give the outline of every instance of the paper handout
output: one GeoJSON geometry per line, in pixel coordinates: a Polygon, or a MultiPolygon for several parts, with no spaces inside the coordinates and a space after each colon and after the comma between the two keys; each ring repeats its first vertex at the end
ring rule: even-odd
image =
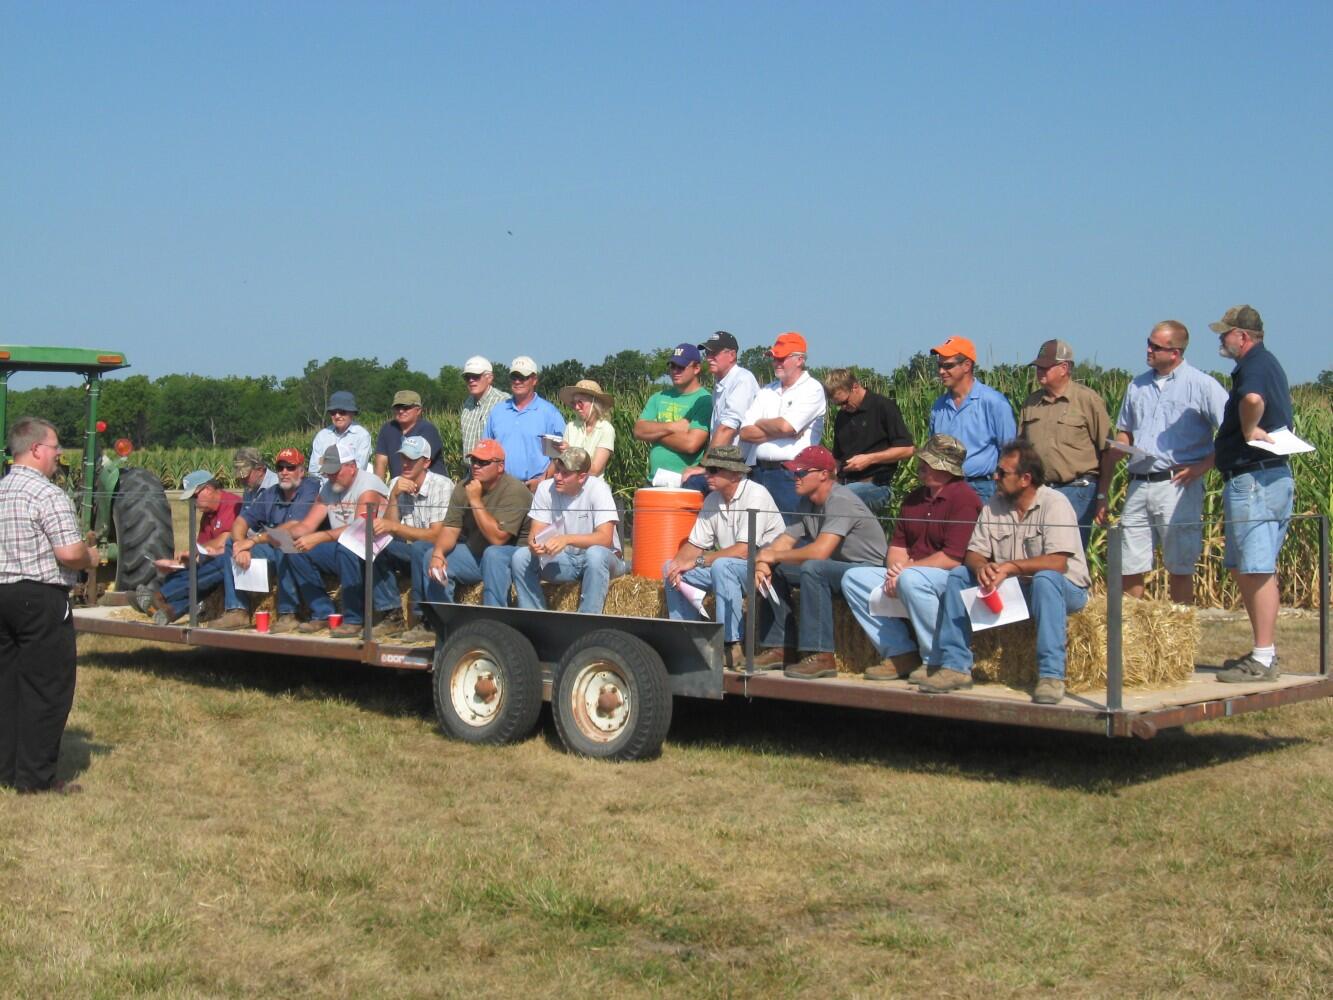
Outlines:
{"type": "Polygon", "coordinates": [[[542,437],[542,452],[544,457],[553,458],[557,458],[561,453],[561,446],[563,442],[563,438],[559,435],[545,434],[542,437]]]}
{"type": "Polygon", "coordinates": [[[681,488],[682,484],[682,478],[679,472],[674,471],[663,468],[659,468],[652,479],[652,487],[681,488]]]}
{"type": "Polygon", "coordinates": [[[872,615],[887,618],[909,618],[908,612],[900,598],[888,595],[880,587],[875,589],[871,595],[869,603],[869,610],[872,615]]]}
{"type": "Polygon", "coordinates": [[[960,595],[971,620],[971,628],[974,632],[1013,622],[1025,620],[1030,617],[1019,579],[1011,576],[1004,579],[996,590],[1003,601],[1003,608],[997,613],[992,611],[978,599],[979,587],[964,589],[960,595]]]}
{"type": "MultiPolygon", "coordinates": [[[[347,525],[339,537],[339,544],[347,548],[354,554],[363,559],[365,555],[366,535],[366,520],[362,518],[357,518],[347,525]]],[[[373,551],[376,556],[391,542],[392,536],[387,533],[374,536],[373,551]]]]}
{"type": "Polygon", "coordinates": [[[1131,461],[1148,460],[1155,460],[1157,456],[1134,445],[1125,443],[1114,439],[1108,439],[1106,443],[1108,447],[1124,453],[1128,456],[1131,461]]]}
{"type": "MultiPolygon", "coordinates": [[[[543,544],[559,536],[562,532],[561,526],[556,523],[552,523],[533,536],[533,540],[538,544],[543,544]]],[[[539,566],[544,569],[558,557],[553,555],[538,555],[539,566]]]]}
{"type": "Polygon", "coordinates": [[[168,573],[185,569],[186,567],[184,563],[171,558],[153,559],[145,553],[144,559],[150,562],[162,573],[168,573]]]}
{"type": "Polygon", "coordinates": [[[704,601],[707,592],[687,582],[682,575],[677,584],[677,588],[701,617],[706,620],[712,620],[704,607],[704,601]]]}
{"type": "Polygon", "coordinates": [[[1267,451],[1279,456],[1308,453],[1316,451],[1314,446],[1295,435],[1289,428],[1284,427],[1268,433],[1273,441],[1254,440],[1247,442],[1253,447],[1267,451]]]}
{"type": "Polygon", "coordinates": [[[291,535],[285,528],[273,527],[265,531],[269,544],[277,548],[283,553],[290,554],[299,551],[295,546],[291,535]]]}
{"type": "Polygon", "coordinates": [[[231,565],[231,569],[236,589],[242,591],[261,593],[267,594],[269,589],[268,578],[268,560],[264,558],[251,558],[249,567],[242,571],[233,558],[231,565]]]}

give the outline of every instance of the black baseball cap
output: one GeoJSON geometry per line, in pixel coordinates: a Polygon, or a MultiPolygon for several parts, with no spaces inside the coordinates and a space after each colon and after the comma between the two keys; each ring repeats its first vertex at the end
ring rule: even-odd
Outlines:
{"type": "Polygon", "coordinates": [[[702,352],[710,354],[726,349],[739,351],[738,343],[733,335],[725,331],[717,331],[704,343],[697,345],[698,349],[702,352]]]}

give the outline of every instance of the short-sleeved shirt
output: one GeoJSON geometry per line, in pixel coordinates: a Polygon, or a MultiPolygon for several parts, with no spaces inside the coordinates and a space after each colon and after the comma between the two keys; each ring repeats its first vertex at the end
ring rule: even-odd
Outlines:
{"type": "MultiPolygon", "coordinates": [[[[452,496],[454,484],[451,478],[428,470],[416,493],[399,493],[395,498],[401,524],[416,528],[424,529],[444,521],[452,496]]],[[[398,477],[389,483],[389,489],[391,494],[398,477]]]]}
{"type": "Polygon", "coordinates": [[[1272,453],[1254,447],[1244,440],[1240,419],[1239,405],[1242,398],[1251,393],[1259,395],[1264,400],[1264,410],[1258,422],[1259,428],[1269,432],[1285,427],[1291,428],[1293,422],[1291,398],[1288,381],[1283,368],[1262,342],[1257,342],[1242,358],[1238,359],[1232,374],[1232,385],[1215,442],[1216,466],[1220,472],[1228,472],[1275,458],[1272,453]]]}
{"type": "Polygon", "coordinates": [[[1027,559],[1050,554],[1063,554],[1068,556],[1064,576],[1075,586],[1086,588],[1091,584],[1075,512],[1069,500],[1051,487],[1041,486],[1037,490],[1035,498],[1025,517],[1021,517],[1013,504],[998,491],[983,507],[967,548],[996,563],[1027,559]]]}
{"type": "Polygon", "coordinates": [[[1101,455],[1110,432],[1110,421],[1105,402],[1096,392],[1071,379],[1060,394],[1051,399],[1043,389],[1032,393],[1025,401],[1020,413],[1020,434],[1033,445],[1044,465],[1047,482],[1064,483],[1082,477],[1097,478],[1101,455]]]}
{"type": "MultiPolygon", "coordinates": [[[[690,429],[709,431],[712,412],[712,396],[708,389],[701,387],[691,393],[683,393],[674,386],[651,395],[639,416],[640,420],[667,423],[682,419],[688,420],[690,429]]],[[[650,481],[659,469],[680,472],[697,463],[706,449],[707,443],[696,451],[688,453],[679,452],[657,441],[651,445],[648,458],[648,477],[650,481]]]]}
{"type": "Polygon", "coordinates": [[[887,547],[881,524],[860,498],[846,486],[835,485],[823,505],[815,505],[807,498],[802,498],[798,506],[796,522],[785,529],[785,533],[801,544],[811,544],[822,532],[837,535],[842,539],[829,559],[865,565],[883,565],[887,555],[887,547]]]}
{"type": "MultiPolygon", "coordinates": [[[[835,417],[833,453],[840,463],[853,456],[913,445],[914,441],[896,401],[866,389],[861,404],[851,412],[840,408],[835,417]]],[[[897,462],[874,465],[867,469],[839,477],[844,482],[872,482],[877,485],[891,485],[898,468],[897,462]]]]}
{"type": "Polygon", "coordinates": [[[770,493],[760,484],[747,479],[741,482],[733,499],[729,503],[718,490],[708,493],[688,538],[689,543],[705,551],[722,550],[738,543],[749,543],[748,511],[756,510],[756,544],[762,546],[770,544],[785,531],[786,526],[770,493]]]}
{"type": "MultiPolygon", "coordinates": [[[[507,544],[519,546],[527,544],[532,494],[523,482],[507,473],[499,478],[489,492],[483,493],[482,504],[497,522],[502,530],[513,536],[507,544]]],[[[445,526],[461,529],[460,539],[478,560],[490,544],[478,528],[465,489],[454,489],[444,521],[445,526]]]]}
{"type": "Polygon", "coordinates": [[[595,457],[596,449],[600,447],[613,451],[615,446],[615,430],[610,421],[603,419],[596,422],[592,430],[588,431],[582,421],[570,421],[565,428],[563,441],[569,446],[583,448],[591,457],[595,457]]]}
{"type": "Polygon", "coordinates": [[[821,442],[827,410],[827,401],[821,383],[804,371],[790,387],[784,387],[779,380],[774,380],[759,390],[743,419],[742,427],[756,424],[761,419],[784,418],[796,432],[794,436],[777,438],[757,444],[752,456],[747,456],[747,461],[790,461],[805,447],[821,442]]]}
{"type": "Polygon", "coordinates": [[[283,524],[302,520],[309,512],[319,494],[319,482],[305,475],[289,499],[278,484],[260,491],[258,496],[242,506],[239,516],[245,520],[249,529],[258,533],[283,524]]]}
{"type": "MultiPolygon", "coordinates": [[[[712,395],[712,413],[710,423],[710,439],[721,426],[738,430],[743,424],[745,415],[759,390],[758,382],[753,373],[737,363],[726,375],[715,383],[712,395]]],[[[756,445],[737,439],[733,442],[741,446],[744,460],[753,464],[756,445]]]]}
{"type": "Polygon", "coordinates": [[[373,491],[386,498],[388,494],[388,487],[379,477],[364,469],[359,469],[357,477],[348,489],[340,494],[331,490],[332,479],[326,479],[320,489],[318,499],[328,506],[327,515],[330,527],[336,529],[345,527],[358,517],[363,515],[364,511],[357,509],[358,500],[366,491],[373,491]]]}
{"type": "MultiPolygon", "coordinates": [[[[382,425],[378,433],[374,454],[387,456],[388,462],[388,471],[391,479],[400,476],[402,472],[402,456],[397,452],[405,435],[396,420],[389,420],[382,425]]],[[[448,474],[443,454],[444,448],[437,428],[428,420],[420,418],[406,436],[418,436],[424,438],[430,446],[432,455],[428,470],[440,475],[448,474]]]]}
{"type": "Polygon", "coordinates": [[[492,385],[479,397],[468,396],[462,405],[460,412],[460,424],[463,456],[468,455],[483,436],[489,414],[495,405],[512,397],[497,389],[492,385]]]}
{"type": "Polygon", "coordinates": [[[946,484],[933,496],[927,487],[918,487],[904,499],[889,546],[907,549],[908,559],[916,561],[937,553],[942,553],[961,562],[965,556],[982,504],[977,492],[963,480],[953,480],[946,484]]]}
{"type": "Polygon", "coordinates": [[[1149,453],[1151,457],[1129,462],[1128,471],[1142,475],[1200,461],[1212,453],[1214,433],[1221,424],[1227,399],[1226,390],[1210,375],[1183,361],[1164,377],[1151,369],[1133,379],[1127,388],[1117,420],[1117,428],[1129,434],[1135,446],[1149,453]]]}
{"type": "Polygon", "coordinates": [[[242,503],[242,497],[229,491],[220,491],[220,501],[216,511],[205,514],[201,512],[200,522],[196,539],[200,545],[205,545],[218,538],[228,535],[234,522],[240,511],[242,503]]]}
{"type": "Polygon", "coordinates": [[[75,544],[83,539],[73,505],[69,497],[39,471],[24,465],[15,465],[0,481],[0,585],[28,581],[70,588],[78,582],[78,573],[62,567],[53,550],[75,544]]]}
{"type": "Polygon", "coordinates": [[[358,468],[369,467],[372,450],[372,442],[369,431],[354,420],[344,432],[339,433],[331,426],[323,428],[317,432],[312,441],[308,474],[322,481],[327,477],[318,471],[321,458],[330,446],[343,442],[350,443],[354,451],[358,468]]]}
{"type": "Polygon", "coordinates": [[[971,479],[992,476],[998,463],[1000,447],[1016,437],[1017,429],[1012,407],[1004,394],[975,380],[961,406],[955,407],[950,392],[944,392],[932,406],[929,418],[930,434],[948,434],[960,441],[968,451],[962,467],[965,477],[971,479]]]}
{"type": "MultiPolygon", "coordinates": [[[[544,480],[537,488],[533,496],[529,515],[531,521],[556,527],[558,534],[569,535],[590,534],[607,522],[614,524],[612,550],[619,555],[623,550],[618,529],[619,516],[610,488],[601,478],[590,476],[578,494],[570,496],[555,491],[555,479],[544,480]]],[[[583,547],[571,546],[574,550],[583,551],[583,547]]]]}
{"type": "Polygon", "coordinates": [[[243,508],[257,498],[262,490],[278,486],[279,478],[275,470],[267,468],[259,486],[243,488],[242,499],[243,508]]]}
{"type": "Polygon", "coordinates": [[[535,394],[522,409],[518,408],[511,397],[497,403],[490,412],[483,436],[497,440],[505,451],[505,472],[524,481],[543,475],[551,460],[543,453],[542,442],[543,435],[562,436],[565,426],[565,420],[550,402],[535,394]]]}

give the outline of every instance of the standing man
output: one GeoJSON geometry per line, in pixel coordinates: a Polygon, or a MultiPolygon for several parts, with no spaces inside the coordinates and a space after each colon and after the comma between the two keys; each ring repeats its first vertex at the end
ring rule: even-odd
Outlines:
{"type": "Polygon", "coordinates": [[[1236,361],[1229,394],[1215,444],[1215,462],[1224,482],[1225,562],[1237,584],[1253,630],[1253,649],[1241,658],[1227,660],[1217,678],[1224,682],[1275,682],[1281,674],[1275,646],[1275,632],[1279,606],[1279,589],[1276,574],[1278,554],[1286,535],[1294,499],[1294,482],[1287,458],[1252,446],[1255,441],[1271,441],[1270,432],[1293,426],[1292,405],[1287,378],[1281,365],[1265,347],[1263,321],[1258,311],[1247,304],[1231,308],[1210,328],[1220,336],[1219,354],[1236,361]]]}
{"type": "Polygon", "coordinates": [[[1037,380],[1041,387],[1026,399],[1020,411],[1020,436],[1032,443],[1043,462],[1049,486],[1063,494],[1074,509],[1085,551],[1098,505],[1104,505],[1110,482],[1110,468],[1101,462],[1110,430],[1110,418],[1105,403],[1098,393],[1073,380],[1074,354],[1070,344],[1054,338],[1043,343],[1036,358],[1029,364],[1036,369],[1037,380]]]}
{"type": "Polygon", "coordinates": [[[795,478],[787,464],[806,448],[820,442],[827,410],[823,386],[806,372],[807,346],[804,337],[795,331],[780,334],[769,353],[777,377],[757,393],[742,422],[740,437],[742,444],[752,448],[755,462],[753,478],[770,493],[789,526],[797,521],[797,494],[795,478]]]}
{"type": "Polygon", "coordinates": [[[872,512],[877,514],[887,506],[892,497],[892,483],[898,469],[898,463],[914,455],[914,442],[895,400],[865,389],[850,369],[838,368],[828,372],[823,383],[826,396],[840,410],[835,417],[833,454],[839,463],[839,480],[861,499],[872,512]]]}
{"type": "Polygon", "coordinates": [[[994,475],[1001,447],[1016,436],[1017,430],[1012,407],[1004,395],[975,379],[976,351],[971,340],[958,336],[952,336],[930,350],[936,356],[939,379],[945,390],[932,406],[929,418],[930,434],[947,434],[960,441],[966,449],[966,459],[963,467],[965,478],[984,502],[996,491],[994,475]]]}
{"type": "MultiPolygon", "coordinates": [[[[1169,579],[1170,600],[1182,604],[1193,604],[1193,576],[1202,552],[1202,517],[1205,473],[1214,466],[1214,434],[1222,421],[1228,394],[1214,378],[1189,364],[1183,356],[1190,337],[1186,326],[1172,319],[1154,325],[1147,338],[1147,371],[1133,379],[1127,389],[1117,420],[1116,441],[1142,449],[1148,455],[1128,462],[1129,481],[1122,517],[1122,564],[1124,593],[1142,599],[1145,574],[1152,568],[1154,544],[1160,547],[1169,579]]],[[[1125,453],[1109,447],[1103,452],[1101,482],[1109,482],[1115,465],[1125,453]]],[[[1105,523],[1107,508],[1104,498],[1097,504],[1097,522],[1105,523]]]]}
{"type": "Polygon", "coordinates": [[[672,387],[653,394],[647,401],[633,429],[635,438],[651,444],[648,458],[647,479],[652,482],[659,469],[684,474],[701,456],[708,442],[711,413],[711,394],[700,385],[701,355],[695,345],[683,343],[675,347],[667,365],[672,387]]]}
{"type": "MultiPolygon", "coordinates": [[[[483,438],[497,441],[503,450],[507,474],[522,481],[532,493],[545,476],[551,460],[543,453],[543,435],[563,436],[565,421],[555,406],[536,393],[540,371],[531,357],[519,356],[512,361],[509,374],[512,396],[496,404],[488,415],[483,438]]],[[[468,450],[467,455],[472,456],[475,450],[468,450]]]]}
{"type": "MultiPolygon", "coordinates": [[[[705,358],[714,382],[708,444],[708,448],[739,444],[739,430],[745,414],[758,392],[759,386],[753,373],[738,364],[738,343],[733,335],[725,331],[717,331],[704,343],[696,346],[705,358]]],[[[684,486],[707,494],[709,490],[706,473],[702,466],[694,465],[682,472],[684,486]]],[[[742,449],[744,461],[753,463],[754,446],[747,445],[742,449]]]]}
{"type": "Polygon", "coordinates": [[[508,399],[509,395],[493,387],[494,369],[488,358],[478,355],[469,358],[463,367],[462,376],[467,386],[468,398],[463,402],[460,413],[463,455],[467,456],[482,438],[490,412],[495,405],[508,399]]]}
{"type": "Polygon", "coordinates": [[[22,417],[10,427],[7,444],[14,464],[0,482],[0,784],[17,789],[20,794],[48,792],[67,794],[82,791],[79,785],[55,780],[60,743],[74,695],[77,651],[68,591],[77,583],[77,571],[93,567],[100,561],[91,531],[86,539],[81,535],[71,500],[49,480],[55,475],[61,450],[54,425],[40,418],[22,417]]]}
{"type": "Polygon", "coordinates": [[[350,448],[359,469],[369,468],[372,449],[372,441],[368,430],[355,421],[358,411],[354,395],[348,391],[336,391],[331,394],[326,411],[330,420],[330,426],[320,429],[313,438],[311,447],[312,473],[322,483],[326,477],[320,471],[320,460],[331,446],[346,443],[350,448]]]}
{"type": "Polygon", "coordinates": [[[394,396],[392,406],[393,418],[382,425],[377,436],[374,458],[374,471],[382,480],[388,473],[389,479],[402,475],[402,460],[399,449],[404,439],[411,437],[423,438],[429,446],[432,455],[430,467],[432,473],[442,476],[447,474],[443,458],[443,447],[438,430],[433,423],[422,416],[422,399],[414,390],[400,390],[394,396]]]}
{"type": "Polygon", "coordinates": [[[278,475],[268,467],[259,450],[252,447],[241,447],[235,452],[233,458],[233,468],[238,485],[242,488],[242,503],[250,503],[261,490],[278,484],[278,475]]]}

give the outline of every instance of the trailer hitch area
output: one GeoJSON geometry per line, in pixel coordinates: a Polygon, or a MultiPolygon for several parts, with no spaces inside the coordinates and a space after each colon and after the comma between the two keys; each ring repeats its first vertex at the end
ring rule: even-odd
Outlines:
{"type": "Polygon", "coordinates": [[[474,685],[474,693],[483,703],[490,704],[498,694],[498,688],[492,674],[488,672],[481,675],[474,685]]]}
{"type": "Polygon", "coordinates": [[[603,717],[609,717],[624,705],[624,700],[617,688],[613,685],[607,684],[601,687],[597,701],[597,713],[603,717]]]}

